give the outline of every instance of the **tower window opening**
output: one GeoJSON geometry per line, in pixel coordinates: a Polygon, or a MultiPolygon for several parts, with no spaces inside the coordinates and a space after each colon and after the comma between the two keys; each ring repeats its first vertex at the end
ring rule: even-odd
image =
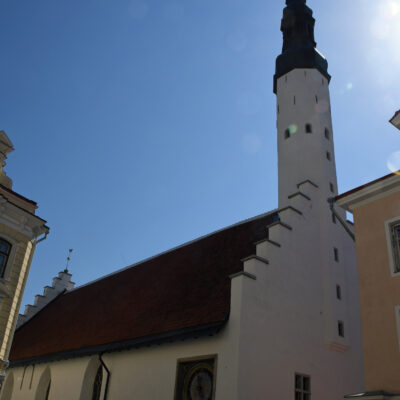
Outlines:
{"type": "Polygon", "coordinates": [[[332,213],[332,222],[336,224],[336,218],[335,214],[332,213]]]}
{"type": "Polygon", "coordinates": [[[325,128],[325,138],[329,140],[330,138],[330,133],[328,128],[325,128]]]}
{"type": "Polygon", "coordinates": [[[315,98],[317,104],[318,102],[318,96],[316,94],[315,98]]]}
{"type": "Polygon", "coordinates": [[[330,152],[326,152],[326,156],[327,160],[331,161],[329,160],[331,160],[331,156],[330,152]]]}
{"type": "Polygon", "coordinates": [[[311,132],[312,134],[312,125],[310,124],[306,124],[305,129],[306,133],[310,134],[311,132]]]}
{"type": "Polygon", "coordinates": [[[334,260],[337,262],[339,262],[339,252],[337,248],[332,249],[334,250],[334,260]]]}
{"type": "Polygon", "coordinates": [[[288,129],[285,130],[284,138],[287,139],[290,137],[290,130],[288,129]]]}
{"type": "Polygon", "coordinates": [[[338,321],[338,334],[340,337],[344,337],[345,336],[344,333],[344,322],[342,321],[338,321]]]}
{"type": "Polygon", "coordinates": [[[341,287],[340,285],[336,285],[336,298],[339,300],[343,299],[342,298],[341,287]]]}
{"type": "Polygon", "coordinates": [[[330,184],[330,190],[333,194],[334,192],[334,186],[331,182],[330,184]]]}
{"type": "Polygon", "coordinates": [[[280,108],[278,104],[277,106],[277,112],[279,115],[280,112],[280,108]]]}

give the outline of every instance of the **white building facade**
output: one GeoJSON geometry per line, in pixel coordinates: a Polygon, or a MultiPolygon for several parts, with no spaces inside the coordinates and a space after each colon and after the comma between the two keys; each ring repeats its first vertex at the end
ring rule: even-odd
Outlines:
{"type": "Polygon", "coordinates": [[[11,358],[12,362],[0,400],[60,399],[223,400],[263,400],[267,398],[290,400],[341,400],[346,394],[363,392],[364,386],[358,286],[354,242],[331,212],[327,199],[337,194],[337,185],[330,106],[328,63],[315,49],[313,16],[303,0],[287,0],[282,23],[284,42],[282,54],[278,57],[274,88],[277,98],[279,193],[279,208],[177,248],[95,282],[61,295],[17,330],[11,358]],[[111,307],[112,301],[126,311],[118,317],[111,307]],[[122,282],[117,294],[112,289],[116,281],[122,282]]]}

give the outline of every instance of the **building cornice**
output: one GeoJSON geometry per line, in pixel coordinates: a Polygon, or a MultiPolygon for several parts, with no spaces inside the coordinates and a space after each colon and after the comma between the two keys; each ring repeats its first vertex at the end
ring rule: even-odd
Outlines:
{"type": "Polygon", "coordinates": [[[45,225],[46,221],[11,202],[7,198],[0,194],[0,223],[5,225],[27,236],[32,240],[49,231],[49,228],[45,225]]]}
{"type": "Polygon", "coordinates": [[[388,196],[392,194],[400,192],[400,175],[394,174],[390,174],[386,176],[359,187],[340,195],[335,198],[336,204],[340,206],[348,211],[352,211],[360,207],[368,204],[372,202],[388,196]]]}

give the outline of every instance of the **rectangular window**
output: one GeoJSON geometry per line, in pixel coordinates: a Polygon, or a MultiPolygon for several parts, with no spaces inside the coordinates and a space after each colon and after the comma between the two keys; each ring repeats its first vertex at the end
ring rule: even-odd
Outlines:
{"type": "Polygon", "coordinates": [[[395,221],[388,225],[389,232],[390,246],[389,250],[391,264],[392,274],[400,273],[400,221],[395,221]]]}
{"type": "Polygon", "coordinates": [[[325,138],[329,140],[330,138],[330,134],[328,128],[325,128],[325,138]]]}
{"type": "Polygon", "coordinates": [[[332,222],[336,224],[336,218],[335,214],[332,213],[332,222]]]}
{"type": "Polygon", "coordinates": [[[306,124],[305,127],[306,134],[307,133],[311,134],[312,132],[312,126],[311,124],[306,124]]]}
{"type": "Polygon", "coordinates": [[[310,376],[295,373],[295,400],[310,400],[311,398],[311,380],[310,376]]]}
{"type": "Polygon", "coordinates": [[[330,190],[333,194],[334,192],[334,186],[331,182],[330,184],[330,190]]]}
{"type": "Polygon", "coordinates": [[[399,352],[400,350],[400,305],[395,307],[395,314],[397,330],[397,334],[399,347],[399,352]]]}
{"type": "Polygon", "coordinates": [[[331,160],[331,156],[330,152],[326,152],[326,156],[327,160],[331,161],[329,160],[331,160]]]}
{"type": "Polygon", "coordinates": [[[341,287],[340,285],[336,285],[336,296],[338,300],[341,300],[342,298],[341,287]]]}
{"type": "Polygon", "coordinates": [[[343,321],[338,321],[338,334],[340,337],[344,337],[345,336],[344,331],[344,325],[343,321]]]}
{"type": "Polygon", "coordinates": [[[334,260],[337,262],[339,262],[339,252],[337,248],[334,248],[334,260]]]}

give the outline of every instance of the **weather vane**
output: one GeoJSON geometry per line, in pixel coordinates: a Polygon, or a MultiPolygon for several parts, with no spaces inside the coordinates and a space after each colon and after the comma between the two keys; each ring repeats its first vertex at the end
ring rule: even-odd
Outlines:
{"type": "Polygon", "coordinates": [[[68,269],[69,263],[71,259],[71,254],[73,250],[74,249],[69,249],[68,255],[67,257],[66,266],[64,272],[67,273],[68,273],[68,269]]]}

